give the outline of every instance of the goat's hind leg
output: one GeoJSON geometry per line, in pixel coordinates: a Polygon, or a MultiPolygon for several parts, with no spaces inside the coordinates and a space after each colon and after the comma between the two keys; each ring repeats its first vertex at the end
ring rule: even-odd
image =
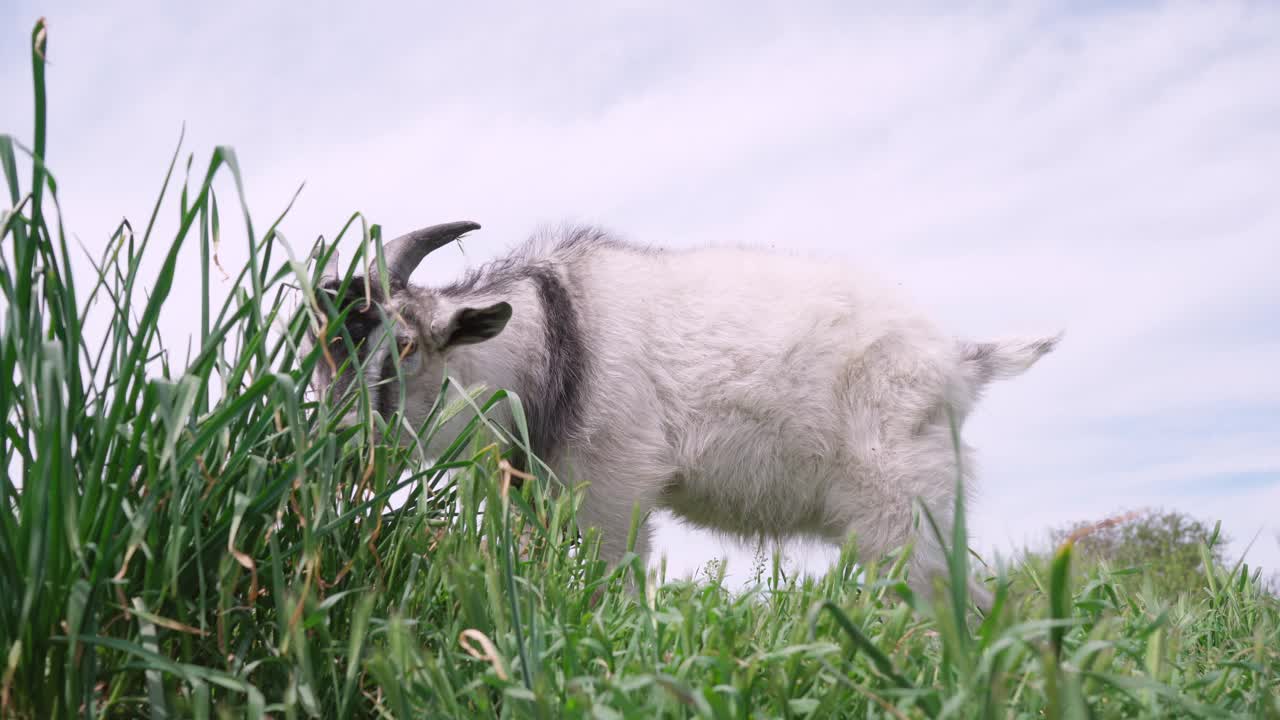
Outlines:
{"type": "MultiPolygon", "coordinates": [[[[860,562],[865,565],[877,561],[892,550],[911,544],[911,555],[907,565],[909,586],[913,592],[927,600],[933,597],[935,582],[948,579],[949,565],[945,547],[951,542],[954,516],[956,464],[954,454],[931,452],[896,452],[884,447],[874,462],[868,464],[858,476],[833,487],[827,505],[832,528],[840,533],[831,540],[842,542],[852,534],[856,539],[860,562]],[[926,507],[933,521],[923,512],[926,507]]],[[[982,586],[970,581],[969,587],[980,607],[989,606],[990,595],[982,586]]]]}

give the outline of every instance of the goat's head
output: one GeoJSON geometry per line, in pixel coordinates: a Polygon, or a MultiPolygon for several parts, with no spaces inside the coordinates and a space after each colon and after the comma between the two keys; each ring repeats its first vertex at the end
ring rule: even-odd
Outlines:
{"type": "Polygon", "coordinates": [[[386,272],[384,285],[377,258],[370,262],[364,276],[354,276],[344,289],[334,252],[320,279],[317,296],[328,321],[319,334],[313,326],[308,332],[307,349],[323,341],[328,355],[320,358],[312,379],[312,388],[340,402],[362,382],[367,386],[371,406],[386,418],[399,408],[403,396],[405,418],[416,426],[424,420],[438,397],[446,358],[453,348],[490,339],[502,331],[513,312],[508,302],[496,302],[475,307],[440,297],[436,292],[409,284],[409,276],[429,253],[480,227],[476,223],[464,221],[431,226],[399,237],[382,246],[386,272]]]}

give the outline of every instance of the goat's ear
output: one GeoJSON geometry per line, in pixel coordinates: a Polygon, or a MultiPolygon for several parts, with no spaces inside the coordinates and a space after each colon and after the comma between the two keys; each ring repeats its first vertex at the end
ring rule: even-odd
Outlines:
{"type": "Polygon", "coordinates": [[[462,308],[456,311],[449,323],[446,334],[445,347],[482,342],[497,336],[505,327],[512,315],[512,306],[506,302],[500,302],[490,306],[481,308],[462,308]]]}

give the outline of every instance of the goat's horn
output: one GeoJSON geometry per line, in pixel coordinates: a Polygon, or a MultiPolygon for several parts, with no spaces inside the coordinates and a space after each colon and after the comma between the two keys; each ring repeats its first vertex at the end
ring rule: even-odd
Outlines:
{"type": "MultiPolygon", "coordinates": [[[[384,244],[383,251],[390,280],[395,284],[406,285],[410,275],[429,253],[457,239],[466,233],[480,228],[479,224],[469,221],[459,221],[427,227],[398,237],[384,244]]],[[[368,277],[374,277],[378,271],[376,258],[369,264],[368,277]]]]}

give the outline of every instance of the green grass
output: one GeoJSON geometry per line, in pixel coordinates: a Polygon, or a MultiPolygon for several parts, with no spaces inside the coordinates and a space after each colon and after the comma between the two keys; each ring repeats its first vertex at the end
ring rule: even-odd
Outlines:
{"type": "MultiPolygon", "coordinates": [[[[75,278],[45,153],[44,26],[32,34],[36,118],[31,146],[0,135],[0,160],[9,193],[0,233],[0,291],[4,296],[0,362],[0,650],[0,715],[7,718],[118,717],[780,717],[1280,717],[1280,609],[1248,567],[1221,567],[1206,546],[1203,580],[1170,597],[1101,564],[1073,573],[1071,545],[988,578],[997,599],[986,617],[970,608],[963,581],[927,604],[906,591],[900,553],[856,569],[852,544],[822,580],[789,577],[777,563],[762,568],[756,592],[732,593],[717,578],[663,583],[635,574],[635,561],[610,572],[596,558],[594,532],[581,543],[572,518],[576,492],[549,497],[540,481],[508,489],[501,462],[522,441],[476,420],[443,457],[429,463],[387,441],[406,429],[373,415],[364,396],[354,400],[365,424],[339,430],[340,408],[308,400],[305,381],[321,357],[297,352],[307,316],[290,309],[291,285],[313,304],[313,272],[272,227],[259,234],[242,211],[251,251],[225,304],[210,302],[210,260],[223,220],[211,187],[218,176],[240,184],[238,161],[230,149],[216,149],[199,181],[174,187],[175,152],[161,192],[180,199],[178,230],[162,239],[155,230],[162,201],[140,232],[127,223],[115,229],[93,277],[75,278]],[[195,349],[180,367],[164,352],[157,322],[174,282],[178,257],[198,245],[205,299],[195,349]],[[154,277],[139,276],[144,251],[164,258],[154,277]],[[86,330],[87,307],[105,303],[104,326],[86,330]],[[403,508],[389,509],[388,497],[402,486],[416,488],[403,508]]],[[[380,231],[354,215],[343,227],[373,248],[380,231]]],[[[952,547],[956,578],[970,571],[965,547],[952,547]]],[[[476,400],[485,408],[519,400],[499,392],[476,400]]],[[[449,413],[474,408],[439,408],[426,433],[449,413]]]]}

